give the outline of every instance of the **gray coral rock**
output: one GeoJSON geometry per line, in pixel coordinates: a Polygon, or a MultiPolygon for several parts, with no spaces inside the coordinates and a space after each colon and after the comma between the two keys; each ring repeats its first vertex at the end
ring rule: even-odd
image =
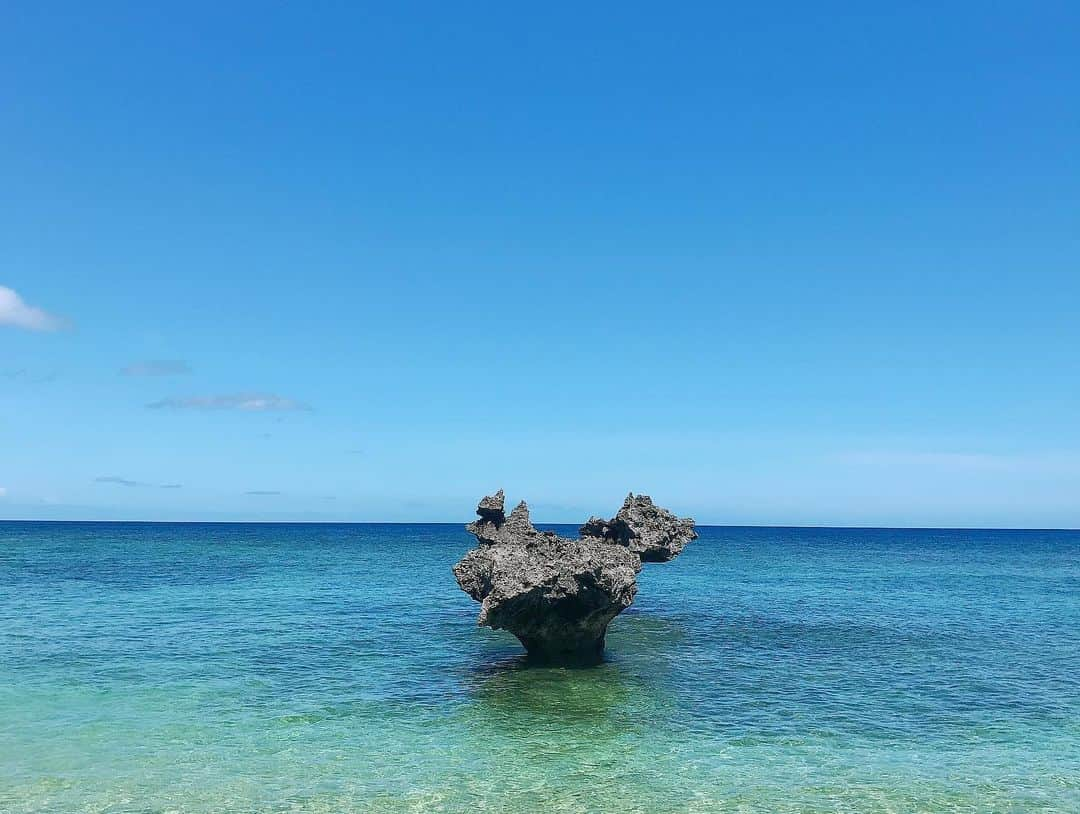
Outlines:
{"type": "Polygon", "coordinates": [[[642,562],[666,562],[679,555],[687,543],[696,538],[693,519],[679,518],[670,512],[655,505],[649,496],[641,495],[636,496],[630,493],[616,516],[609,521],[593,517],[580,528],[579,534],[584,538],[613,542],[627,547],[639,556],[642,562]]]}
{"type": "Polygon", "coordinates": [[[557,662],[594,662],[602,656],[607,627],[613,618],[632,603],[637,590],[636,576],[643,562],[664,562],[676,557],[696,535],[692,519],[681,519],[654,504],[648,496],[629,495],[617,515],[610,520],[592,518],[580,528],[581,539],[573,540],[533,528],[524,501],[506,516],[503,490],[482,499],[477,509],[479,519],[466,527],[480,542],[452,569],[461,588],[481,604],[478,624],[510,631],[521,641],[532,658],[557,662]]]}

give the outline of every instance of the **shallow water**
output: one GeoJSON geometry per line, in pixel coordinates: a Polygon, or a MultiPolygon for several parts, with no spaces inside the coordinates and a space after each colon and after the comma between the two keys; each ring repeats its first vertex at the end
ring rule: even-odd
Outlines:
{"type": "Polygon", "coordinates": [[[529,668],[512,636],[474,627],[477,606],[458,590],[448,569],[471,544],[458,525],[0,524],[0,811],[7,812],[474,812],[1080,812],[1080,533],[709,528],[673,563],[645,566],[636,604],[611,625],[606,663],[591,669],[529,668]]]}

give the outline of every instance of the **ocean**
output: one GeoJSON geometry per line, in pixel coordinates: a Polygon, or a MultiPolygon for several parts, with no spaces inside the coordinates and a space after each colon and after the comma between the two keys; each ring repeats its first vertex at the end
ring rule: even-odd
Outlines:
{"type": "Polygon", "coordinates": [[[255,812],[854,812],[1080,812],[1080,532],[757,528],[707,527],[675,562],[644,566],[635,604],[611,624],[605,663],[585,669],[531,668],[511,635],[475,627],[478,606],[459,590],[449,569],[473,543],[460,525],[0,523],[0,812],[248,814],[255,812]]]}

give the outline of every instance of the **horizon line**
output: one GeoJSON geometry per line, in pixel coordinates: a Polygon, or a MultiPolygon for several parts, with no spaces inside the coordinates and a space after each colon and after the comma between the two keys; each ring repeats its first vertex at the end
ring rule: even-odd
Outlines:
{"type": "MultiPolygon", "coordinates": [[[[296,520],[141,520],[59,519],[0,518],[0,523],[78,524],[203,525],[346,525],[459,526],[464,527],[467,523],[460,521],[372,521],[296,520]]],[[[798,524],[724,524],[703,523],[695,524],[696,528],[724,529],[875,530],[932,531],[1016,531],[1039,532],[1080,532],[1080,527],[1056,527],[1020,526],[1005,527],[991,526],[917,526],[798,524]]],[[[539,526],[581,526],[579,522],[562,522],[532,521],[539,526]]]]}

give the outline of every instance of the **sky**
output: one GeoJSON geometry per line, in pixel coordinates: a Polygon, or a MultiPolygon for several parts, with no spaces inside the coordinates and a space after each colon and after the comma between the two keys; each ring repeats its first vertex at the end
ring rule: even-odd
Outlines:
{"type": "Polygon", "coordinates": [[[572,522],[614,513],[629,490],[710,524],[1022,527],[1080,527],[1080,7],[1073,3],[591,3],[11,3],[0,17],[0,519],[468,521],[480,496],[505,487],[509,500],[528,499],[536,521],[572,522]]]}

